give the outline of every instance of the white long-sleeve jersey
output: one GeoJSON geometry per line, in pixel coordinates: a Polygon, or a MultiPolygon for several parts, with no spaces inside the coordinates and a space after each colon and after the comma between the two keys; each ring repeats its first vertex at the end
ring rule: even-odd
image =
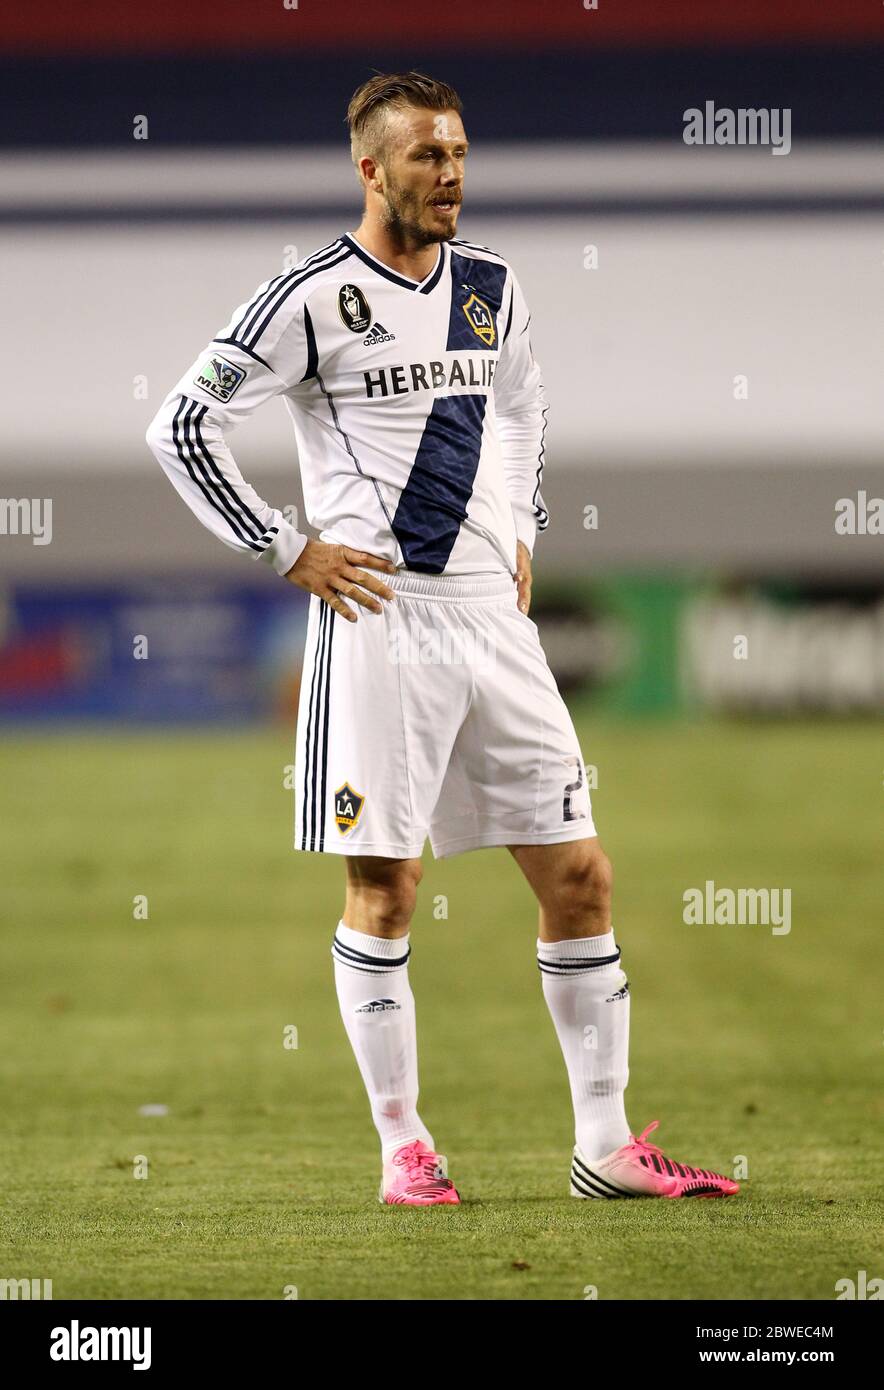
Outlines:
{"type": "Polygon", "coordinates": [[[420,283],[402,276],[370,255],[354,237],[347,234],[258,288],[174,387],[149,427],[147,441],[179,493],[203,523],[227,545],[266,559],[282,575],[294,565],[308,539],[245,482],[227,444],[227,433],[269,398],[282,394],[294,424],[307,518],[323,539],[375,554],[411,571],[440,575],[515,570],[517,537],[533,551],[536,530],[549,524],[540,492],[547,399],[529,341],[529,313],[513,270],[496,253],[460,240],[440,244],[436,266],[420,283]]]}

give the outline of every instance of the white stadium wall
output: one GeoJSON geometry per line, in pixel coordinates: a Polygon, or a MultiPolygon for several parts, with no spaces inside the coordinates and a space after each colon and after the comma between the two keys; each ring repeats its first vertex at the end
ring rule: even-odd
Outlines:
{"type": "MultiPolygon", "coordinates": [[[[715,517],[719,485],[739,507],[742,475],[771,496],[769,551],[788,553],[796,476],[821,493],[809,506],[826,510],[839,478],[875,488],[884,422],[880,299],[884,215],[861,201],[876,187],[879,143],[795,148],[786,160],[759,149],[729,151],[727,161],[679,146],[496,147],[472,154],[462,233],[505,254],[517,270],[533,313],[532,334],[551,405],[546,443],[548,488],[572,511],[611,488],[634,488],[639,515],[631,535],[599,537],[605,558],[653,557],[659,530],[657,487],[686,489],[675,528],[704,532],[704,507],[715,517]]],[[[184,152],[0,158],[0,255],[6,316],[16,330],[2,342],[2,451],[11,488],[52,475],[75,509],[146,488],[170,508],[142,435],[162,397],[236,305],[289,260],[309,253],[358,221],[358,189],[343,152],[184,152]]],[[[297,500],[293,439],[282,402],[274,402],[238,431],[233,444],[244,473],[274,486],[274,501],[297,500]]],[[[722,535],[706,527],[712,557],[721,554],[722,535]]],[[[560,534],[550,551],[564,560],[568,541],[560,534]]],[[[734,528],[734,556],[748,542],[734,528]]],[[[61,545],[49,564],[72,553],[61,545]]]]}

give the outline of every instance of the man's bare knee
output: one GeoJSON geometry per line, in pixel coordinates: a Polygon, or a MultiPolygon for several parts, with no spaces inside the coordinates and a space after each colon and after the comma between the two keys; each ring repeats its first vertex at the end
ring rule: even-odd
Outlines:
{"type": "Polygon", "coordinates": [[[345,922],[354,929],[385,937],[402,936],[407,932],[416,906],[417,888],[424,873],[419,860],[387,860],[358,857],[355,861],[348,861],[348,877],[345,922]]]}
{"type": "Polygon", "coordinates": [[[611,861],[599,846],[568,863],[556,886],[557,910],[578,919],[588,913],[608,912],[612,897],[613,871],[611,861]]]}

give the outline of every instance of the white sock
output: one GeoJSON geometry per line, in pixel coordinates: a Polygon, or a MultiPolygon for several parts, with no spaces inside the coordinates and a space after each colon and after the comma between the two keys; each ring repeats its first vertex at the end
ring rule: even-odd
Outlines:
{"type": "Polygon", "coordinates": [[[400,1146],[419,1138],[433,1150],[435,1142],[417,1114],[418,1080],[415,1003],[408,979],[409,936],[391,940],[351,930],[342,921],[338,924],[332,949],[336,987],[343,1021],[369,1097],[373,1120],[379,1133],[384,1159],[400,1146]]]}
{"type": "Polygon", "coordinates": [[[604,935],[549,943],[537,941],[543,992],[558,1035],[568,1073],[574,1111],[576,1143],[589,1161],[606,1155],[629,1141],[630,1133],[624,1106],[624,1093],[628,1080],[629,996],[626,976],[620,966],[620,955],[612,931],[604,935]]]}

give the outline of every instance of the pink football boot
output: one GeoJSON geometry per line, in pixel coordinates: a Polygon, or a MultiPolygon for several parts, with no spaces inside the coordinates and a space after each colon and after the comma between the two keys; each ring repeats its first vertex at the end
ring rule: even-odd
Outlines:
{"type": "Polygon", "coordinates": [[[415,1140],[397,1149],[385,1162],[378,1200],[385,1204],[401,1204],[421,1206],[439,1204],[460,1204],[460,1198],[452,1182],[447,1176],[447,1158],[436,1153],[420,1140],[415,1140]]]}
{"type": "Polygon", "coordinates": [[[670,1158],[657,1146],[648,1142],[646,1136],[658,1127],[659,1121],[652,1121],[637,1139],[631,1135],[630,1142],[600,1159],[587,1162],[576,1145],[572,1161],[570,1191],[572,1196],[583,1198],[613,1199],[645,1196],[670,1198],[691,1197],[719,1197],[737,1194],[740,1185],[724,1175],[678,1162],[670,1158]]]}

